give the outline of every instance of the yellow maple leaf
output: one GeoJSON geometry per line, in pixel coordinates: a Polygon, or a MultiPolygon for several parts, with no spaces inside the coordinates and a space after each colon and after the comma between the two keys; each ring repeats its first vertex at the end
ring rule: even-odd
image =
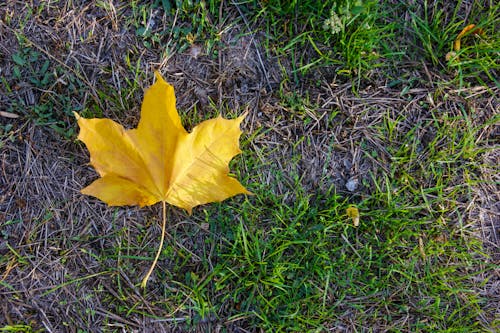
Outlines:
{"type": "Polygon", "coordinates": [[[229,176],[228,164],[233,157],[241,152],[239,148],[240,124],[244,118],[245,114],[231,121],[220,117],[202,122],[189,133],[183,127],[175,105],[174,88],[169,84],[156,72],[157,82],[146,91],[142,106],[140,123],[136,129],[125,130],[121,125],[109,119],[85,119],[75,113],[80,129],[78,139],[85,143],[90,153],[90,164],[94,167],[101,177],[82,190],[83,194],[94,196],[112,206],[132,205],[147,206],[163,201],[185,209],[190,213],[195,206],[216,201],[220,201],[240,193],[250,193],[234,178],[229,176]]]}
{"type": "MultiPolygon", "coordinates": [[[[90,153],[90,163],[101,177],[82,190],[83,194],[94,196],[112,206],[133,205],[146,206],[161,202],[165,208],[165,202],[187,210],[191,214],[193,207],[210,202],[220,201],[237,194],[251,194],[236,179],[230,176],[228,164],[234,156],[240,153],[239,138],[241,134],[240,125],[246,114],[232,120],[225,119],[220,116],[200,123],[189,134],[183,127],[175,105],[176,101],[173,87],[164,80],[159,73],[155,72],[156,82],[146,91],[141,110],[141,118],[136,129],[126,130],[119,124],[109,119],[85,119],[75,113],[80,129],[78,139],[84,142],[90,153]]],[[[164,233],[164,220],[162,238],[162,244],[164,233]]]]}

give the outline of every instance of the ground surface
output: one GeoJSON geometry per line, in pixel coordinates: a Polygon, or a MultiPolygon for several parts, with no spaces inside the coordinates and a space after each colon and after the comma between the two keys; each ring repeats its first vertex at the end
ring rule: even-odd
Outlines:
{"type": "MultiPolygon", "coordinates": [[[[432,59],[405,56],[382,59],[383,66],[360,75],[343,75],[335,63],[298,72],[297,67],[314,61],[318,55],[310,44],[283,44],[267,24],[258,6],[219,1],[213,15],[196,22],[200,10],[167,9],[159,4],[98,2],[40,2],[8,1],[0,4],[0,125],[0,330],[8,332],[128,332],[393,331],[398,332],[485,331],[498,329],[500,291],[500,212],[498,128],[498,83],[481,74],[463,83],[453,79],[458,74],[432,63],[432,59]],[[159,70],[176,89],[177,105],[187,129],[219,113],[230,118],[249,111],[243,126],[242,153],[231,165],[237,178],[255,194],[197,208],[191,217],[177,208],[170,208],[167,243],[148,287],[144,291],[139,285],[158,247],[160,207],[110,207],[78,192],[98,176],[88,164],[86,147],[75,139],[78,130],[72,110],[89,117],[108,117],[130,128],[137,124],[144,90],[153,83],[153,70],[159,70]],[[361,225],[356,229],[344,210],[354,204],[361,212],[361,225]],[[204,23],[202,30],[191,28],[204,23]]],[[[474,6],[463,1],[460,11],[473,16],[474,6]]],[[[411,34],[403,29],[394,39],[411,34]]],[[[275,24],[294,24],[293,18],[275,24]]],[[[494,77],[499,67],[491,67],[490,72],[494,77]]],[[[498,24],[498,6],[493,15],[498,24]]]]}

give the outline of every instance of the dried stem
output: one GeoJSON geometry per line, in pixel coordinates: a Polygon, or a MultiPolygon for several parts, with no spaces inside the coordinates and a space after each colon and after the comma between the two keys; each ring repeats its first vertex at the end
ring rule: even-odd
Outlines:
{"type": "Polygon", "coordinates": [[[162,200],[162,231],[161,235],[160,244],[157,252],[153,262],[148,272],[142,281],[141,286],[142,288],[146,288],[147,282],[155,267],[162,250],[166,232],[166,202],[162,200]]]}

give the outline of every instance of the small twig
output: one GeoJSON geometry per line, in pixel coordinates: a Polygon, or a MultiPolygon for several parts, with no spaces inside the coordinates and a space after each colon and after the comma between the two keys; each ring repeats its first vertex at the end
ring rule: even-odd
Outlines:
{"type": "Polygon", "coordinates": [[[157,252],[153,262],[149,270],[146,275],[142,281],[141,286],[142,288],[146,288],[147,282],[154,269],[156,265],[162,250],[165,237],[166,223],[166,202],[162,200],[162,231],[161,235],[160,244],[157,252]]]}

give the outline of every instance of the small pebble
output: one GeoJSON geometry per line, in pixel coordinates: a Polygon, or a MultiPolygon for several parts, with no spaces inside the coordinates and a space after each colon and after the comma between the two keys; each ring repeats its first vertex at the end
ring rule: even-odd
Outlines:
{"type": "Polygon", "coordinates": [[[352,192],[356,190],[358,186],[358,180],[355,178],[350,178],[345,185],[348,191],[352,192]]]}

